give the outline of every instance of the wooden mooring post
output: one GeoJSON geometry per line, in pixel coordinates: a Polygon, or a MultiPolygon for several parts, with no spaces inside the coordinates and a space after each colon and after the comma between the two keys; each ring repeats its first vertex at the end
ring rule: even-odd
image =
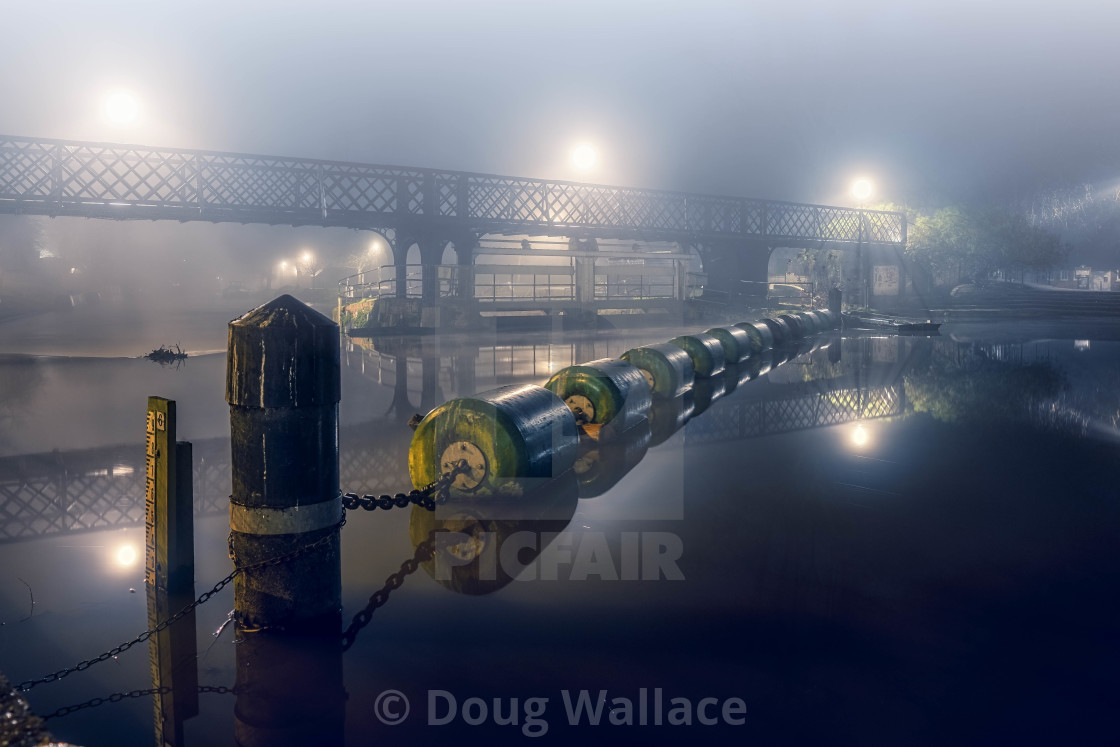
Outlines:
{"type": "Polygon", "coordinates": [[[230,510],[231,552],[236,568],[250,568],[236,577],[234,606],[236,623],[245,632],[268,629],[340,631],[341,600],[339,525],[342,515],[338,465],[337,414],[340,397],[340,352],[338,324],[291,296],[285,294],[229,323],[226,396],[230,406],[232,489],[230,510]],[[262,562],[285,556],[309,547],[285,562],[258,567],[262,562]]]}

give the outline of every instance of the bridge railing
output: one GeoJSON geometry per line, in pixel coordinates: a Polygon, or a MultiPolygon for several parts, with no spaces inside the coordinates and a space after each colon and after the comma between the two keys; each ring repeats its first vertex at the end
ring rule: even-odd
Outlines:
{"type": "Polygon", "coordinates": [[[639,231],[654,237],[769,238],[794,241],[902,243],[906,235],[906,218],[899,213],[816,205],[404,167],[154,147],[0,136],[0,211],[110,218],[143,218],[331,225],[361,228],[389,228],[432,221],[475,231],[523,229],[597,229],[602,233],[639,231]]]}

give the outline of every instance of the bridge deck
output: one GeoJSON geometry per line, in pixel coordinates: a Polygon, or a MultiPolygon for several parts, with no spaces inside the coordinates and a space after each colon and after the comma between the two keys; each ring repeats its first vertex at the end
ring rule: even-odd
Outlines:
{"type": "Polygon", "coordinates": [[[825,206],[406,167],[114,144],[0,136],[0,212],[116,219],[152,219],[334,226],[367,229],[421,229],[444,232],[517,233],[659,240],[722,240],[759,239],[791,246],[824,242],[902,244],[906,235],[906,218],[898,213],[825,206]]]}

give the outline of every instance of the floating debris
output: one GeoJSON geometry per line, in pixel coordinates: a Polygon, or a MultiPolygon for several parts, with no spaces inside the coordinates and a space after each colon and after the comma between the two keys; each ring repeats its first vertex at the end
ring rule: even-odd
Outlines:
{"type": "Polygon", "coordinates": [[[162,365],[167,365],[173,363],[179,363],[186,359],[188,355],[177,343],[173,349],[169,347],[161,346],[143,357],[147,359],[158,363],[162,365]]]}

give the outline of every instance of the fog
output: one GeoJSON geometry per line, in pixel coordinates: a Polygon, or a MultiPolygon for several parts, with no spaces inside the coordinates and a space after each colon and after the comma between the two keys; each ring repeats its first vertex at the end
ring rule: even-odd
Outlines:
{"type": "Polygon", "coordinates": [[[6,3],[0,84],[0,132],[17,135],[111,141],[401,164],[828,203],[844,202],[852,173],[871,174],[887,201],[1000,200],[1052,183],[1115,179],[1120,163],[1115,135],[1120,117],[1112,80],[1120,55],[1115,39],[1120,10],[1103,3],[846,2],[811,1],[791,4],[732,2],[412,2],[228,3],[74,2],[6,3]],[[99,116],[99,102],[114,86],[132,90],[142,102],[142,118],[129,128],[108,125],[99,116]],[[589,177],[572,172],[567,152],[578,140],[594,141],[602,155],[602,167],[589,177]]]}

